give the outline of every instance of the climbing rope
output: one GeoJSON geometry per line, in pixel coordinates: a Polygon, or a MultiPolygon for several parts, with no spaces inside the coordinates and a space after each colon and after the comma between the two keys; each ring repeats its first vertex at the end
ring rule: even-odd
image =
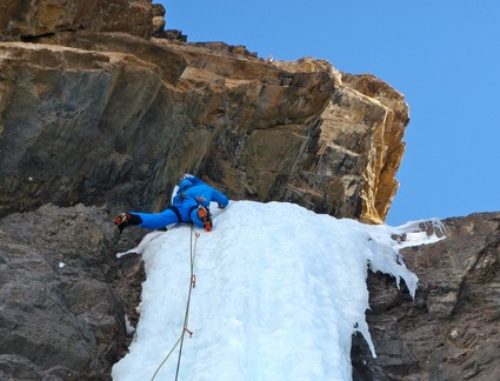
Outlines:
{"type": "Polygon", "coordinates": [[[178,339],[171,349],[162,361],[155,371],[150,381],[154,381],[155,378],[160,370],[172,354],[179,344],[180,345],[177,364],[176,370],[175,381],[179,380],[178,379],[182,353],[185,334],[188,333],[190,337],[194,334],[188,328],[189,313],[190,307],[192,290],[196,285],[196,277],[194,273],[194,266],[196,251],[196,244],[199,233],[195,232],[193,226],[191,226],[190,239],[190,282],[188,295],[182,331],[178,339]],[[193,240],[193,236],[196,238],[193,240]]]}

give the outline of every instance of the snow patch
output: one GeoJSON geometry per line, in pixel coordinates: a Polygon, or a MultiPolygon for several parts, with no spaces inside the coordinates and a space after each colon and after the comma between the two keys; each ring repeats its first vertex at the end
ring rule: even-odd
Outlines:
{"type": "Polygon", "coordinates": [[[129,336],[135,332],[135,328],[131,323],[128,317],[129,316],[125,314],[125,321],[126,331],[129,336]]]}
{"type": "MultiPolygon", "coordinates": [[[[336,219],[327,215],[319,215],[291,203],[231,202],[224,212],[214,218],[214,230],[210,233],[201,231],[196,243],[195,271],[197,279],[190,306],[189,327],[194,333],[193,338],[185,338],[179,380],[351,380],[352,374],[350,355],[352,333],[358,331],[363,335],[375,357],[375,350],[365,318],[365,312],[369,307],[366,280],[369,269],[393,275],[398,286],[403,279],[411,295],[415,295],[418,279],[405,265],[399,248],[431,242],[443,238],[437,233],[421,233],[421,221],[398,227],[365,225],[351,219],[336,219]]],[[[177,339],[182,331],[190,278],[190,253],[191,227],[179,225],[169,231],[149,233],[136,249],[128,251],[141,254],[145,264],[146,280],[142,285],[142,300],[139,306],[140,318],[129,353],[113,366],[112,375],[115,381],[149,380],[177,339]]],[[[174,379],[178,351],[160,369],[156,380],[174,379]]]]}
{"type": "Polygon", "coordinates": [[[446,229],[443,223],[438,219],[431,219],[429,220],[422,220],[409,222],[395,229],[399,231],[399,236],[403,239],[398,241],[397,247],[401,248],[434,243],[446,237],[446,229]]]}

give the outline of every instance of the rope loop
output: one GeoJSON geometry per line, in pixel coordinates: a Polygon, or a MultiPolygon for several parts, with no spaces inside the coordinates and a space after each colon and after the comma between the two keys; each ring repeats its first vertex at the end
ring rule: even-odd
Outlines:
{"type": "Polygon", "coordinates": [[[194,267],[196,252],[196,244],[197,240],[200,236],[199,232],[195,232],[194,228],[195,227],[191,226],[190,237],[190,276],[189,289],[184,318],[183,329],[177,341],[162,361],[152,376],[151,381],[155,381],[154,380],[160,370],[172,354],[176,348],[176,347],[180,345],[177,364],[176,370],[175,381],[177,381],[179,375],[182,352],[183,348],[184,339],[186,332],[190,338],[193,336],[193,332],[188,329],[189,312],[190,308],[191,300],[192,289],[196,287],[196,276],[194,273],[194,267]],[[193,236],[195,237],[193,241],[193,236]]]}

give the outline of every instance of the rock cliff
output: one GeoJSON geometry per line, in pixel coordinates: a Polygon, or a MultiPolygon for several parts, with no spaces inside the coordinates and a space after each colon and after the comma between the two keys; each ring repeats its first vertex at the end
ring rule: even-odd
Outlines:
{"type": "Polygon", "coordinates": [[[378,355],[374,360],[360,337],[354,338],[353,349],[354,381],[418,380],[442,381],[447,380],[469,380],[492,381],[500,379],[500,213],[472,214],[464,218],[453,218],[444,221],[447,238],[432,245],[404,249],[406,264],[419,276],[419,285],[415,300],[396,290],[392,280],[373,274],[369,277],[370,301],[371,311],[366,315],[378,355]]]}
{"type": "Polygon", "coordinates": [[[291,200],[314,210],[376,223],[384,219],[397,188],[394,177],[404,149],[402,137],[408,118],[408,109],[402,95],[380,80],[368,75],[353,76],[338,71],[325,61],[304,59],[294,62],[269,62],[258,58],[243,47],[233,47],[220,43],[191,44],[165,39],[147,39],[145,18],[149,18],[149,28],[153,29],[151,4],[145,1],[95,1],[81,13],[82,1],[49,2],[40,0],[29,6],[22,2],[11,2],[10,19],[3,22],[4,39],[19,40],[0,43],[0,215],[36,208],[48,202],[63,206],[82,202],[88,205],[107,205],[113,208],[161,209],[174,183],[183,172],[196,173],[226,190],[231,197],[264,200],[291,200]]]}
{"type": "Polygon", "coordinates": [[[70,208],[60,208],[53,205],[46,205],[32,212],[12,214],[0,220],[0,380],[108,380],[112,364],[125,352],[130,339],[126,330],[125,313],[134,324],[136,317],[135,306],[139,303],[140,286],[143,276],[140,261],[131,262],[126,259],[117,264],[114,255],[118,249],[135,245],[134,234],[129,234],[119,243],[117,230],[109,221],[109,215],[101,209],[80,205],[70,208]]]}
{"type": "Polygon", "coordinates": [[[50,35],[63,31],[72,31],[85,30],[99,32],[122,32],[146,38],[150,37],[153,31],[152,19],[154,11],[150,0],[73,0],[69,1],[63,0],[35,0],[31,1],[15,0],[7,0],[0,3],[0,40],[28,40],[45,35],[50,35]]]}
{"type": "MultiPolygon", "coordinates": [[[[324,61],[306,58],[295,62],[264,61],[242,47],[218,43],[187,43],[179,31],[164,31],[164,9],[144,0],[42,0],[26,1],[14,0],[0,3],[0,378],[8,380],[108,380],[110,366],[124,351],[131,336],[127,333],[125,315],[134,323],[143,271],[136,255],[116,261],[113,254],[137,243],[143,233],[133,229],[120,238],[109,217],[118,210],[135,208],[158,210],[165,206],[172,187],[182,173],[191,172],[224,189],[233,199],[290,200],[319,212],[376,223],[384,220],[398,186],[395,177],[404,149],[403,134],[409,119],[407,106],[402,95],[374,76],[344,74],[324,61]]],[[[434,245],[407,252],[408,263],[421,277],[422,286],[415,303],[385,284],[387,280],[371,275],[373,310],[369,317],[380,358],[372,360],[361,342],[354,341],[355,378],[360,379],[487,379],[496,375],[494,348],[498,348],[498,213],[446,221],[449,238],[434,245]]]]}

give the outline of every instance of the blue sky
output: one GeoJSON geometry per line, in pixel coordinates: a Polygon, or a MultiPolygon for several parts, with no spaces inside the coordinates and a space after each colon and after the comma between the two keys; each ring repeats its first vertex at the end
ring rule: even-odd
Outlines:
{"type": "Polygon", "coordinates": [[[410,106],[411,120],[405,135],[407,149],[397,177],[401,184],[388,218],[388,223],[397,224],[416,219],[459,216],[475,212],[500,210],[500,0],[379,0],[347,1],[325,0],[298,1],[294,0],[243,1],[217,0],[185,0],[181,1],[161,1],[167,9],[167,28],[183,30],[189,41],[222,41],[232,44],[242,44],[262,57],[272,56],[276,59],[295,59],[305,56],[327,59],[338,69],[351,73],[371,73],[386,81],[404,94],[410,106]]]}

